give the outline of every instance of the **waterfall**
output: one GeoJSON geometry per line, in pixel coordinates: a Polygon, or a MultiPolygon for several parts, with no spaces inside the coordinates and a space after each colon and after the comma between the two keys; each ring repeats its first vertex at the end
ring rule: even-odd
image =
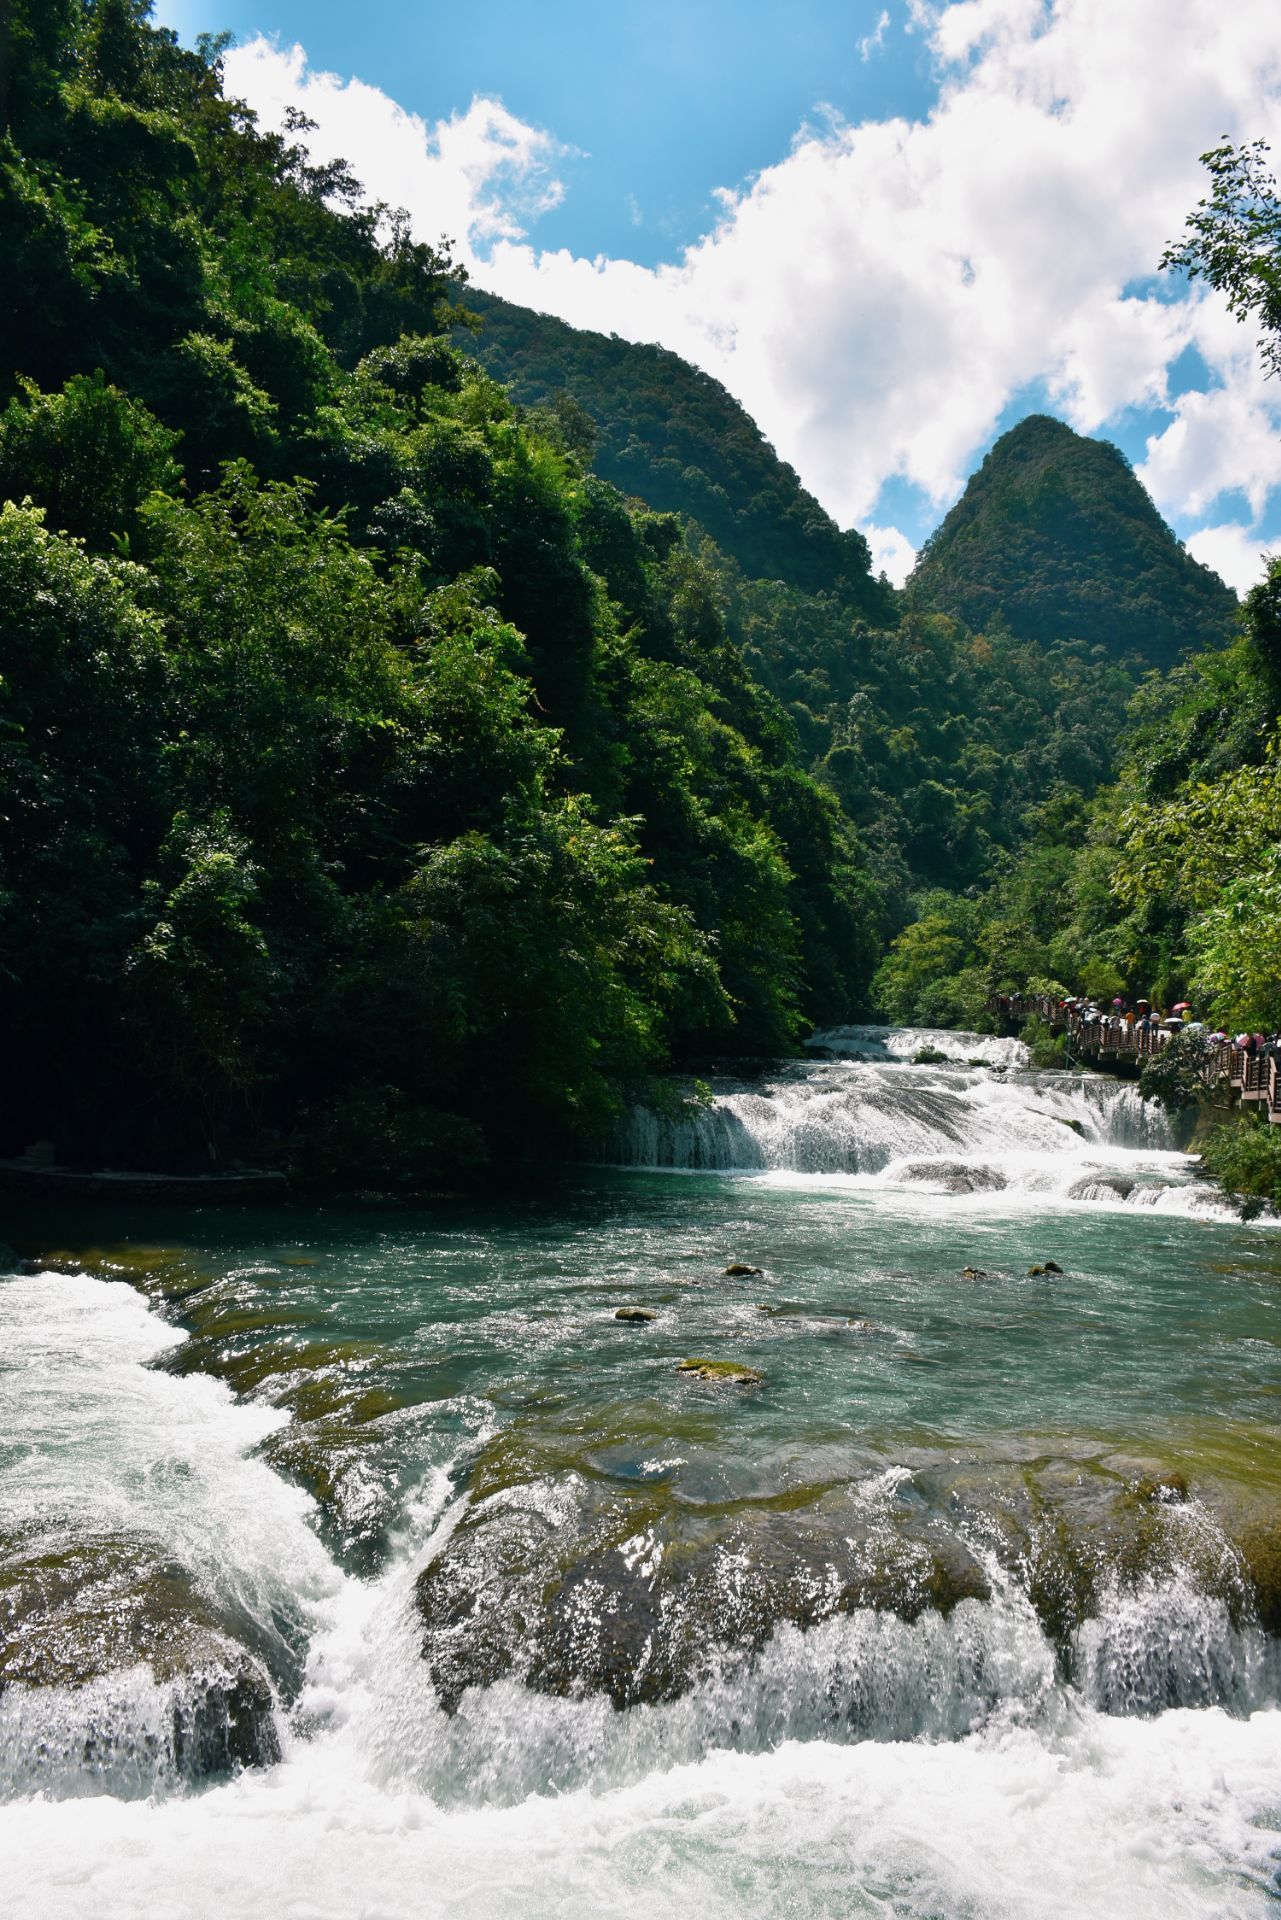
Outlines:
{"type": "Polygon", "coordinates": [[[952,1196],[1035,1196],[1040,1200],[1211,1213],[1224,1211],[1214,1191],[1194,1178],[1194,1162],[1174,1150],[1168,1119],[1157,1105],[1143,1101],[1133,1083],[1095,1075],[1026,1070],[1019,1042],[928,1030],[849,1027],[814,1036],[828,1050],[838,1041],[855,1056],[787,1063],[759,1080],[717,1079],[708,1105],[689,1104],[674,1115],[637,1105],[624,1119],[604,1159],[633,1168],[843,1179],[850,1183],[952,1196]],[[926,1049],[942,1053],[946,1042],[947,1060],[916,1063],[914,1056],[926,1049]]]}

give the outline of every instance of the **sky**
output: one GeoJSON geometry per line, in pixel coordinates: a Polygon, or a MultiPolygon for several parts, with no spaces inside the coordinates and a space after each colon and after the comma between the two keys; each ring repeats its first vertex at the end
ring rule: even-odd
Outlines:
{"type": "Polygon", "coordinates": [[[293,103],[315,120],[314,157],[345,156],[371,196],[408,209],[419,238],[449,237],[476,284],[576,324],[672,347],[725,383],[838,522],[868,535],[876,562],[897,582],[995,439],[1026,413],[1044,411],[1118,443],[1188,549],[1244,592],[1281,540],[1281,382],[1263,379],[1253,328],[1233,321],[1220,297],[1159,270],[1159,258],[1206,187],[1198,156],[1220,139],[1267,139],[1281,158],[1281,7],[1273,0],[674,0],[449,0],[158,0],[154,16],[189,42],[200,32],[231,31],[226,84],[272,126],[293,103]]]}

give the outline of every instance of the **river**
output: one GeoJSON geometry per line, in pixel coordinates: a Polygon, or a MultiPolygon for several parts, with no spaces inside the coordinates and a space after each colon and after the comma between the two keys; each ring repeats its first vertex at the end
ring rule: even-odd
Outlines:
{"type": "Polygon", "coordinates": [[[853,1027],[819,1036],[814,1057],[753,1081],[716,1081],[710,1106],[678,1118],[630,1115],[600,1159],[527,1193],[433,1205],[22,1214],[0,1230],[24,1258],[0,1288],[0,1843],[10,1911],[40,1916],[326,1920],[539,1915],[1218,1916],[1272,1912],[1281,1884],[1281,1234],[1234,1220],[1128,1084],[1026,1070],[1016,1042],[853,1027]]]}

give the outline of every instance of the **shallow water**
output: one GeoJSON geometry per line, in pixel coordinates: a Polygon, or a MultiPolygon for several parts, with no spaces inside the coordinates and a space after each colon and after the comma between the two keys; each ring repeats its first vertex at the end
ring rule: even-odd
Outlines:
{"type": "Polygon", "coordinates": [[[965,1064],[905,1065],[929,1036],[857,1029],[815,1038],[843,1054],[717,1089],[717,1106],[677,1124],[636,1116],[609,1151],[641,1165],[573,1171],[538,1195],[433,1207],[17,1217],[3,1232],[43,1267],[0,1282],[0,1622],[0,1839],[29,1912],[52,1915],[692,1912],[945,1915],[1250,1914],[1275,1900],[1281,1818],[1281,1235],[1233,1221],[1126,1086],[1022,1073],[1009,1044],[946,1036],[965,1064]],[[761,1378],[704,1380],[676,1369],[689,1357],[734,1363],[761,1378]]]}

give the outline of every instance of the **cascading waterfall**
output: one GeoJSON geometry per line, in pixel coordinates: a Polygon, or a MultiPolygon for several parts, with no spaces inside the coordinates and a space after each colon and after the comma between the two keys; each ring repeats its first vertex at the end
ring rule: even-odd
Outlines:
{"type": "Polygon", "coordinates": [[[1134,1084],[1095,1075],[1029,1072],[1020,1042],[974,1035],[864,1027],[837,1029],[817,1037],[829,1049],[838,1044],[856,1057],[789,1064],[755,1082],[719,1080],[707,1105],[691,1103],[674,1115],[637,1105],[622,1123],[610,1159],[629,1167],[686,1171],[825,1176],[952,1195],[1023,1197],[1204,1212],[1223,1211],[1213,1190],[1194,1179],[1191,1160],[1174,1151],[1168,1123],[1160,1108],[1142,1100],[1134,1084]],[[947,1061],[914,1065],[913,1056],[926,1048],[942,1053],[946,1042],[947,1061]]]}

